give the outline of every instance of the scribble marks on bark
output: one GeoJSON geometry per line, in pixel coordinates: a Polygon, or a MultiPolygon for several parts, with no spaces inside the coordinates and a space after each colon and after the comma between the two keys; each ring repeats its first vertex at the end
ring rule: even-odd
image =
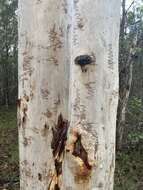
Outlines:
{"type": "Polygon", "coordinates": [[[27,38],[29,37],[26,37],[26,41],[25,48],[23,52],[23,67],[24,75],[28,75],[31,76],[33,72],[33,67],[32,69],[31,63],[34,58],[33,54],[32,53],[32,49],[34,46],[33,42],[32,42],[27,38]]]}
{"type": "Polygon", "coordinates": [[[55,50],[59,49],[63,47],[62,37],[63,39],[63,32],[62,28],[59,28],[59,30],[57,30],[55,24],[51,30],[50,29],[49,36],[50,42],[52,46],[54,51],[57,51],[55,50]]]}
{"type": "Polygon", "coordinates": [[[112,44],[109,44],[109,48],[108,52],[109,50],[108,56],[108,60],[109,68],[112,69],[113,69],[114,62],[113,59],[113,51],[112,44]]]}
{"type": "Polygon", "coordinates": [[[48,89],[42,88],[41,91],[41,95],[44,100],[48,100],[48,97],[50,93],[49,93],[48,89]]]}

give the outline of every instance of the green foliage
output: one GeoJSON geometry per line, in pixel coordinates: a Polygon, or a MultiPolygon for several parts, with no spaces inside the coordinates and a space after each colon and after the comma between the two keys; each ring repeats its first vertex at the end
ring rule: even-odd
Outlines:
{"type": "Polygon", "coordinates": [[[130,11],[129,10],[127,18],[128,20],[127,21],[128,25],[130,25],[134,24],[135,16],[134,12],[130,11]]]}
{"type": "Polygon", "coordinates": [[[143,117],[143,104],[141,99],[134,96],[132,97],[131,97],[128,104],[127,121],[129,128],[128,126],[128,130],[127,139],[128,147],[130,147],[130,149],[136,148],[137,149],[143,149],[143,117]]]}
{"type": "Polygon", "coordinates": [[[136,97],[133,96],[130,100],[129,103],[129,109],[132,113],[133,115],[138,116],[140,113],[141,115],[142,116],[143,111],[143,107],[142,100],[140,98],[136,97]]]}
{"type": "Polygon", "coordinates": [[[141,99],[134,96],[129,99],[128,108],[128,113],[127,113],[129,125],[130,123],[131,125],[134,124],[134,126],[139,127],[141,127],[143,123],[143,104],[141,99]]]}
{"type": "Polygon", "coordinates": [[[135,133],[129,133],[128,136],[128,140],[134,144],[138,144],[139,142],[143,140],[143,133],[137,132],[133,132],[135,133]]]}
{"type": "Polygon", "coordinates": [[[143,188],[142,178],[143,174],[143,157],[140,151],[138,151],[134,150],[134,151],[118,153],[116,157],[116,162],[115,179],[115,186],[114,190],[142,190],[143,188]]]}
{"type": "Polygon", "coordinates": [[[7,53],[10,55],[9,59],[12,58],[13,55],[15,50],[14,48],[18,49],[17,48],[17,19],[15,13],[15,11],[17,7],[17,0],[10,1],[2,0],[0,2],[0,34],[1,32],[0,39],[0,44],[1,42],[0,51],[1,63],[5,60],[7,59],[7,53]]]}

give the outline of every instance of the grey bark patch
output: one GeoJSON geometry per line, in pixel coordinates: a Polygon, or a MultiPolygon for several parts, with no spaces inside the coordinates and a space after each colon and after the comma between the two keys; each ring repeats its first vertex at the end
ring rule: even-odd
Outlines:
{"type": "Polygon", "coordinates": [[[66,14],[68,13],[68,5],[66,0],[63,0],[62,5],[65,15],[66,14]]]}
{"type": "Polygon", "coordinates": [[[32,137],[27,138],[25,137],[24,136],[23,143],[23,144],[25,147],[31,144],[32,140],[32,137]]]}
{"type": "Polygon", "coordinates": [[[22,52],[23,56],[23,71],[26,76],[31,76],[34,70],[32,67],[31,62],[32,62],[34,58],[32,50],[33,46],[34,48],[34,44],[26,35],[25,39],[26,38],[25,40],[26,44],[25,42],[25,47],[23,53],[22,52]]]}
{"type": "Polygon", "coordinates": [[[49,89],[43,88],[45,89],[41,89],[41,95],[43,99],[48,100],[49,94],[50,94],[48,90],[49,89]]]}
{"type": "Polygon", "coordinates": [[[41,181],[42,181],[42,174],[38,173],[38,180],[41,181]]]}
{"type": "Polygon", "coordinates": [[[29,101],[29,95],[28,97],[25,93],[24,98],[28,103],[29,101]]]}
{"type": "Polygon", "coordinates": [[[77,25],[77,26],[81,31],[84,27],[84,23],[82,18],[79,18],[77,25]]]}
{"type": "Polygon", "coordinates": [[[56,29],[56,27],[57,26],[53,25],[53,28],[50,30],[49,35],[50,42],[53,49],[55,52],[57,49],[61,49],[63,46],[62,37],[63,39],[63,32],[62,28],[56,29]]]}
{"type": "Polygon", "coordinates": [[[108,60],[109,68],[112,69],[113,69],[114,62],[113,59],[113,51],[112,44],[109,44],[108,56],[108,60]]]}
{"type": "Polygon", "coordinates": [[[37,0],[36,4],[39,4],[43,2],[41,0],[37,0]]]}
{"type": "Polygon", "coordinates": [[[96,91],[95,88],[96,84],[94,80],[93,82],[89,82],[85,83],[85,86],[87,90],[87,99],[91,98],[95,95],[96,91]]]}
{"type": "Polygon", "coordinates": [[[48,108],[45,113],[42,114],[48,118],[51,118],[52,117],[52,113],[48,108]]]}
{"type": "Polygon", "coordinates": [[[28,139],[26,138],[25,137],[23,142],[24,146],[28,146],[28,139]]]}
{"type": "Polygon", "coordinates": [[[41,133],[42,137],[47,137],[49,130],[49,125],[48,127],[47,123],[45,123],[42,130],[41,129],[41,133]]]}

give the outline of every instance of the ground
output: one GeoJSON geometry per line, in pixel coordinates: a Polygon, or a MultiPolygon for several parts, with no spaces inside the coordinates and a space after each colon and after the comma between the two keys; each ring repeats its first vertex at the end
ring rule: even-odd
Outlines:
{"type": "Polygon", "coordinates": [[[11,107],[8,109],[7,109],[3,107],[1,108],[0,109],[0,190],[18,190],[19,188],[19,169],[18,164],[19,166],[18,159],[18,137],[16,119],[16,108],[11,107]]]}
{"type": "MultiPolygon", "coordinates": [[[[19,190],[19,174],[18,143],[18,136],[16,120],[16,108],[12,107],[9,107],[9,109],[8,109],[4,107],[0,108],[0,190],[19,190]]],[[[143,155],[141,150],[139,149],[133,149],[131,150],[125,150],[124,152],[120,153],[117,154],[116,164],[115,181],[115,186],[114,190],[143,190],[143,155]]]]}

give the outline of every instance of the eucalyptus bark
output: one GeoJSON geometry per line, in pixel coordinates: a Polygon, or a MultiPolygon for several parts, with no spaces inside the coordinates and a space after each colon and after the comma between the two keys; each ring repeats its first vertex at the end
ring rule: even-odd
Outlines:
{"type": "Polygon", "coordinates": [[[71,190],[69,189],[77,190],[81,189],[92,190],[113,190],[113,182],[115,159],[115,139],[116,117],[118,98],[118,46],[120,19],[120,1],[114,0],[101,1],[95,0],[47,0],[39,1],[19,0],[19,89],[18,110],[19,139],[20,153],[21,190],[71,190]]]}

